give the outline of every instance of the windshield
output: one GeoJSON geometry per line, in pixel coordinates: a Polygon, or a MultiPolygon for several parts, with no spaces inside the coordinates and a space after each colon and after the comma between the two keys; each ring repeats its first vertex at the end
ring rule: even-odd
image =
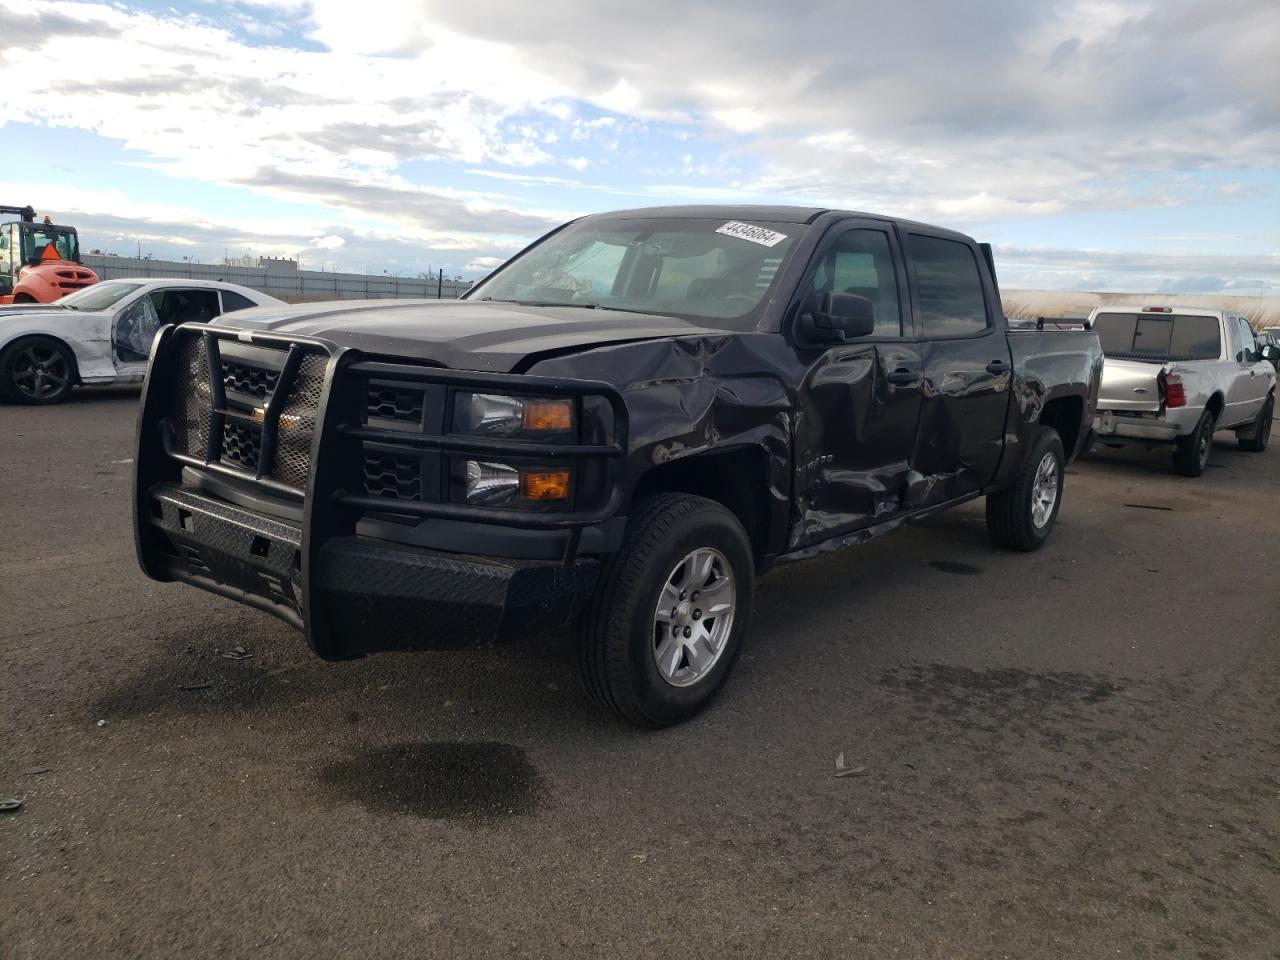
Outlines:
{"type": "Polygon", "coordinates": [[[624,220],[589,220],[574,224],[553,235],[475,288],[466,299],[592,307],[720,321],[720,325],[744,329],[753,318],[773,283],[786,254],[806,227],[800,224],[692,219],[632,219],[624,220]]]}
{"type": "Polygon", "coordinates": [[[61,259],[78,262],[80,258],[77,232],[72,228],[57,227],[46,224],[22,224],[22,257],[25,262],[30,262],[41,258],[49,244],[53,244],[54,248],[61,259]]]}
{"type": "Polygon", "coordinates": [[[112,306],[131,293],[139,289],[143,284],[118,281],[103,281],[69,295],[59,301],[60,305],[73,309],[93,311],[106,309],[112,306]]]}
{"type": "Polygon", "coordinates": [[[1104,356],[1153,362],[1217,360],[1221,353],[1219,319],[1209,316],[1162,314],[1101,313],[1095,318],[1094,327],[1098,334],[1104,356]]]}

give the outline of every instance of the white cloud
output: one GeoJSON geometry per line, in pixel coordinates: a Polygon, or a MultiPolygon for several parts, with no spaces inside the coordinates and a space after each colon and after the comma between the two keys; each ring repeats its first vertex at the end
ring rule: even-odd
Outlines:
{"type": "Polygon", "coordinates": [[[502,258],[489,256],[487,257],[477,257],[472,259],[465,265],[464,270],[476,273],[487,273],[499,266],[505,261],[502,258]]]}
{"type": "MultiPolygon", "coordinates": [[[[1275,203],[1275,187],[1246,176],[1203,187],[1187,175],[1228,168],[1276,172],[1280,148],[1280,25],[1272,4],[1246,0],[983,0],[962,4],[884,4],[877,0],[744,5],[738,0],[662,5],[572,0],[388,0],[373,8],[339,0],[268,0],[255,6],[202,3],[199,14],[149,13],[121,4],[51,1],[0,10],[1,120],[87,128],[141,154],[146,165],[172,176],[248,189],[331,212],[332,219],[451,250],[467,244],[507,248],[576,211],[535,208],[526,198],[442,188],[436,171],[466,169],[516,185],[578,192],[580,200],[603,190],[671,198],[791,199],[963,224],[1079,211],[1171,207],[1190,201],[1275,203]],[[632,157],[631,184],[603,180],[597,171],[621,169],[614,157],[632,157]],[[569,181],[532,168],[558,166],[592,175],[569,181]],[[295,49],[284,45],[299,29],[324,50],[295,49]]],[[[317,216],[307,223],[263,224],[264,234],[292,238],[344,237],[317,216]]],[[[182,221],[120,194],[112,211],[153,224],[182,221]]]]}
{"type": "Polygon", "coordinates": [[[330,250],[335,250],[341,248],[345,242],[344,238],[331,234],[323,236],[312,238],[309,245],[317,249],[330,250]]]}

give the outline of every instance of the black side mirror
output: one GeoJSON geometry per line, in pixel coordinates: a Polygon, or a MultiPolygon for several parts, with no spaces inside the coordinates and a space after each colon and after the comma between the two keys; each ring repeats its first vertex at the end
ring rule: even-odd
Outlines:
{"type": "Polygon", "coordinates": [[[875,305],[868,298],[853,294],[826,292],[822,297],[819,307],[815,312],[802,314],[800,318],[801,330],[807,339],[822,343],[841,342],[869,335],[875,331],[875,305]]]}
{"type": "Polygon", "coordinates": [[[1260,352],[1262,358],[1270,362],[1274,365],[1280,365],[1280,347],[1269,344],[1262,347],[1260,352]]]}

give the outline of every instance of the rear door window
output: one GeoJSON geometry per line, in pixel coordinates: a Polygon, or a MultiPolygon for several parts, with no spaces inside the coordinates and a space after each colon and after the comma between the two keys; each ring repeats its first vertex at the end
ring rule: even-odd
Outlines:
{"type": "Polygon", "coordinates": [[[1098,333],[1104,356],[1156,362],[1210,360],[1218,359],[1221,353],[1220,324],[1216,317],[1192,315],[1162,314],[1102,313],[1095,318],[1094,328],[1098,333]]]}
{"type": "Polygon", "coordinates": [[[930,338],[973,336],[985,332],[989,326],[981,276],[973,250],[966,244],[949,239],[909,234],[907,244],[916,277],[923,336],[930,338]]]}

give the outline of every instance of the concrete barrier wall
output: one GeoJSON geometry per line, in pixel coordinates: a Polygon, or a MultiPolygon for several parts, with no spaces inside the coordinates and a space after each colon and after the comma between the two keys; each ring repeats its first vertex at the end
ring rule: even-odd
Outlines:
{"type": "MultiPolygon", "coordinates": [[[[437,298],[438,283],[435,279],[411,278],[302,270],[279,270],[260,267],[233,266],[85,254],[83,263],[104,279],[135,277],[217,280],[239,284],[291,302],[343,299],[437,298]]],[[[439,287],[439,295],[444,298],[455,299],[471,286],[470,282],[445,280],[439,287]]]]}

